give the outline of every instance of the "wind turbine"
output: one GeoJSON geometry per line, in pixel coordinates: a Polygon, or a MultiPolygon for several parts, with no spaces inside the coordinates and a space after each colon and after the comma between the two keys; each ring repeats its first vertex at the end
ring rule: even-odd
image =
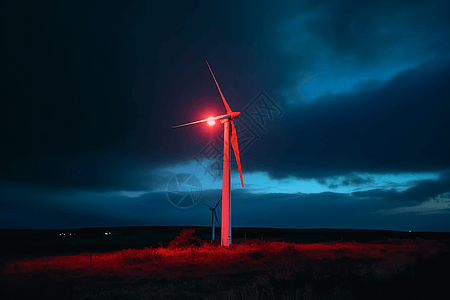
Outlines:
{"type": "Polygon", "coordinates": [[[212,213],[212,236],[211,240],[215,240],[215,227],[214,218],[216,221],[218,226],[219,224],[219,223],[216,212],[216,209],[221,200],[221,198],[214,207],[211,206],[202,201],[202,203],[209,207],[212,213]]]}
{"type": "Polygon", "coordinates": [[[207,122],[211,126],[215,124],[215,121],[220,121],[224,126],[224,141],[223,164],[222,196],[222,207],[221,230],[221,246],[230,246],[232,241],[231,220],[231,216],[230,209],[231,211],[230,178],[230,162],[231,158],[229,148],[230,140],[232,147],[236,159],[242,187],[243,187],[243,182],[241,166],[238,145],[237,134],[233,119],[237,118],[242,113],[238,112],[234,112],[231,110],[222,93],[214,75],[206,59],[205,60],[217,87],[224,105],[227,113],[224,115],[217,116],[172,127],[175,128],[207,122]]]}

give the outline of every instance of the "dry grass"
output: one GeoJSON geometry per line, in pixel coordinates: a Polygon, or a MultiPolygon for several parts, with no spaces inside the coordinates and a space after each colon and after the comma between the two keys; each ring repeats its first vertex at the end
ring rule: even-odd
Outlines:
{"type": "Polygon", "coordinates": [[[63,297],[67,299],[392,299],[405,296],[414,299],[431,295],[434,300],[448,294],[450,290],[447,285],[450,264],[448,244],[426,240],[389,240],[371,243],[358,243],[354,242],[338,243],[296,244],[283,242],[264,242],[255,240],[233,245],[228,248],[206,243],[196,246],[160,248],[130,249],[107,253],[87,253],[78,255],[49,257],[7,262],[1,274],[2,286],[6,291],[4,299],[16,299],[19,294],[26,298],[36,294],[46,299],[57,299],[63,297]],[[39,287],[46,287],[45,292],[39,287]]]}

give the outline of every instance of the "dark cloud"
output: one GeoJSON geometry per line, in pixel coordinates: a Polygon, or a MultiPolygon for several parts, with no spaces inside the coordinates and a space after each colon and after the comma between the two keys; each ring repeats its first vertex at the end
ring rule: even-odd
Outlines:
{"type": "MultiPolygon", "coordinates": [[[[2,93],[2,136],[0,180],[8,189],[1,189],[1,227],[32,219],[31,227],[67,227],[134,224],[203,224],[203,209],[188,216],[170,206],[161,189],[172,175],[159,173],[161,166],[173,165],[191,160],[217,132],[205,132],[201,126],[182,131],[171,130],[173,125],[202,118],[208,113],[222,113],[224,109],[204,59],[208,59],[232,108],[241,109],[263,89],[280,104],[285,112],[283,118],[269,124],[266,131],[242,157],[243,172],[267,172],[272,178],[313,178],[330,187],[364,185],[373,181],[359,173],[439,172],[443,174],[437,182],[421,182],[406,192],[376,191],[351,196],[338,194],[302,195],[272,194],[268,195],[236,194],[249,202],[243,211],[237,210],[237,225],[314,227],[333,226],[396,227],[394,218],[384,225],[369,213],[357,214],[356,207],[367,213],[372,202],[396,199],[421,201],[444,190],[446,170],[450,169],[450,145],[446,136],[450,126],[447,82],[450,77],[450,65],[448,61],[449,33],[448,3],[444,1],[378,1],[374,3],[358,1],[288,1],[281,3],[271,1],[229,2],[199,1],[182,3],[134,1],[125,3],[92,2],[24,1],[0,3],[3,54],[0,85],[2,93]],[[349,74],[355,79],[352,92],[324,96],[311,102],[289,105],[298,96],[302,74],[319,72],[326,66],[332,74],[331,82],[349,74]],[[385,82],[376,75],[380,68],[387,71],[404,62],[423,63],[419,67],[408,70],[385,82]],[[344,212],[345,202],[360,200],[368,206],[363,208],[352,202],[356,211],[350,216],[344,212]],[[138,198],[123,198],[118,191],[150,191],[138,198]],[[372,80],[357,74],[374,73],[372,80]],[[299,198],[309,203],[307,211],[299,198]],[[330,206],[321,212],[314,207],[330,206]]],[[[210,223],[207,209],[204,224],[210,223]]]]}
{"type": "MultiPolygon", "coordinates": [[[[110,226],[114,225],[118,226],[127,225],[126,220],[130,217],[121,215],[117,212],[124,209],[123,199],[118,200],[117,196],[98,193],[90,193],[81,192],[76,190],[51,188],[35,187],[12,185],[7,186],[3,185],[0,189],[2,196],[0,203],[0,227],[5,228],[65,228],[110,226]]],[[[125,210],[129,209],[127,204],[125,210]]]]}
{"type": "Polygon", "coordinates": [[[159,171],[157,174],[154,166],[141,159],[106,153],[93,153],[81,155],[73,156],[62,155],[25,157],[20,161],[16,161],[10,169],[2,169],[2,179],[7,182],[17,182],[34,186],[45,186],[59,189],[64,188],[97,191],[151,191],[156,189],[167,183],[170,178],[170,174],[159,171]]]}
{"type": "MultiPolygon", "coordinates": [[[[209,225],[211,216],[208,208],[199,202],[194,207],[187,209],[180,209],[171,204],[165,192],[149,192],[136,197],[127,197],[120,193],[102,191],[98,192],[38,187],[33,188],[21,186],[0,186],[0,192],[3,196],[0,206],[0,228],[65,228],[111,226],[146,226],[159,225],[188,226],[209,225]]],[[[208,204],[220,198],[220,190],[204,190],[200,199],[208,204]]]]}
{"type": "Polygon", "coordinates": [[[375,2],[353,1],[289,1],[284,6],[283,17],[279,19],[276,31],[272,33],[278,47],[271,52],[274,58],[270,61],[277,66],[267,65],[267,69],[277,73],[280,67],[283,71],[281,76],[277,76],[275,85],[271,85],[272,79],[264,81],[264,88],[288,103],[303,100],[303,95],[300,91],[302,86],[301,75],[307,73],[318,73],[325,71],[333,74],[328,80],[336,82],[345,77],[357,78],[359,74],[374,73],[373,80],[392,69],[399,68],[404,64],[415,65],[443,55],[448,57],[448,50],[450,46],[448,39],[450,24],[446,13],[450,7],[445,1],[406,1],[379,1],[375,2]]]}
{"type": "MultiPolygon", "coordinates": [[[[1,83],[7,94],[5,125],[1,180],[52,182],[63,185],[86,186],[93,188],[117,185],[143,166],[156,166],[190,159],[199,151],[204,140],[198,139],[200,128],[174,132],[172,125],[203,117],[200,104],[222,113],[223,108],[203,58],[208,58],[232,107],[240,108],[263,88],[273,95],[279,95],[286,85],[295,86],[291,79],[292,73],[306,70],[301,61],[314,61],[303,47],[294,47],[300,52],[291,57],[281,52],[276,38],[284,21],[306,16],[312,26],[288,29],[291,36],[308,32],[313,40],[319,37],[324,42],[315,46],[308,43],[307,52],[321,53],[324,47],[332,48],[335,53],[358,56],[365,48],[373,52],[384,44],[401,43],[401,39],[392,39],[387,42],[380,38],[381,23],[398,29],[385,32],[402,32],[406,40],[422,24],[420,33],[435,32],[438,41],[446,31],[447,18],[442,18],[444,3],[410,4],[396,2],[391,5],[344,2],[307,3],[287,2],[283,5],[248,3],[245,8],[239,3],[195,2],[176,9],[171,5],[152,6],[143,2],[124,4],[96,4],[85,10],[83,3],[55,3],[51,1],[43,5],[3,5],[2,14],[5,24],[5,49],[9,58],[4,61],[1,83]],[[412,24],[404,24],[396,18],[400,10],[405,15],[414,15],[417,20],[412,24]],[[65,171],[73,166],[81,170],[65,171]],[[81,160],[79,156],[96,158],[81,160]],[[355,36],[360,31],[365,38],[355,36]],[[81,178],[68,173],[79,173],[81,178]]],[[[406,73],[372,93],[361,91],[352,95],[339,95],[323,98],[330,102],[302,106],[297,109],[286,107],[287,113],[277,132],[274,128],[260,143],[262,147],[246,170],[267,169],[273,177],[290,175],[313,177],[328,176],[363,170],[376,171],[407,169],[414,172],[419,165],[422,170],[449,166],[445,155],[448,144],[438,138],[449,126],[444,113],[448,107],[442,99],[448,98],[445,83],[448,73],[443,65],[440,69],[436,64],[406,73]],[[422,99],[429,101],[421,113],[422,99]],[[421,156],[416,162],[410,163],[415,154],[421,156]],[[258,161],[267,161],[264,166],[254,166],[258,161]],[[269,162],[260,157],[277,157],[269,162]],[[277,149],[267,148],[276,143],[277,149]]],[[[125,183],[128,189],[143,189],[139,184],[125,183]]]]}
{"type": "Polygon", "coordinates": [[[373,181],[375,180],[371,177],[364,177],[357,175],[353,174],[355,175],[349,176],[344,180],[343,180],[341,184],[345,186],[354,185],[356,186],[366,184],[375,182],[373,181]]]}
{"type": "Polygon", "coordinates": [[[439,172],[450,169],[450,142],[445,137],[450,129],[448,114],[450,107],[448,100],[450,96],[447,85],[450,74],[450,65],[448,61],[435,61],[401,73],[378,89],[367,92],[343,93],[325,96],[312,102],[289,107],[280,121],[268,125],[267,133],[258,145],[249,149],[246,155],[249,159],[242,158],[244,169],[254,171],[265,171],[275,178],[294,176],[301,178],[323,178],[346,175],[356,172],[365,173],[439,172]]]}
{"type": "Polygon", "coordinates": [[[349,175],[342,177],[344,178],[339,178],[335,176],[333,177],[324,178],[320,178],[320,177],[316,179],[320,184],[325,185],[332,189],[335,189],[341,186],[345,186],[346,187],[351,186],[355,186],[355,187],[369,184],[374,183],[374,178],[371,176],[361,176],[357,174],[349,174],[349,175]]]}
{"type": "Polygon", "coordinates": [[[400,192],[394,189],[387,190],[377,189],[360,192],[356,192],[352,193],[352,195],[363,198],[375,198],[388,200],[407,201],[416,201],[423,202],[429,200],[429,199],[448,192],[450,191],[450,171],[442,174],[437,180],[422,180],[417,182],[417,184],[412,187],[400,192]]]}
{"type": "MultiPolygon", "coordinates": [[[[358,1],[331,1],[319,2],[311,1],[306,4],[298,4],[304,7],[291,24],[299,26],[291,30],[291,37],[295,42],[295,36],[302,36],[301,29],[307,32],[309,38],[305,41],[298,39],[297,49],[304,49],[310,46],[308,42],[312,41],[315,45],[331,49],[333,56],[329,58],[341,59],[349,57],[360,64],[374,64],[385,59],[389,52],[397,52],[399,47],[404,60],[413,57],[425,50],[418,47],[414,49],[407,49],[408,45],[420,41],[428,45],[439,39],[444,40],[450,26],[450,22],[445,11],[449,9],[449,4],[442,1],[402,1],[379,1],[371,3],[358,1]],[[432,38],[428,35],[433,32],[432,38]]],[[[395,57],[401,53],[394,53],[395,57]]]]}
{"type": "MultiPolygon", "coordinates": [[[[6,197],[0,204],[0,228],[72,228],[76,227],[172,225],[183,226],[209,226],[211,221],[209,208],[200,203],[188,209],[180,209],[171,204],[165,192],[150,192],[134,198],[125,197],[122,195],[104,192],[86,192],[37,188],[15,188],[2,186],[0,192],[6,197]]],[[[281,227],[304,228],[354,228],[400,230],[427,230],[448,231],[447,215],[444,209],[432,216],[398,212],[398,207],[414,207],[418,202],[405,199],[400,203],[374,194],[370,195],[357,193],[352,194],[330,193],[306,194],[298,193],[294,194],[266,193],[254,194],[245,190],[238,189],[232,191],[232,204],[233,226],[246,227],[281,227]],[[396,211],[396,213],[383,213],[387,211],[396,211]]],[[[218,200],[221,190],[204,190],[200,200],[210,204],[218,200]]]]}
{"type": "Polygon", "coordinates": [[[418,202],[405,200],[401,203],[375,197],[365,198],[349,194],[327,192],[314,194],[284,194],[268,193],[254,194],[244,190],[234,190],[232,194],[233,220],[233,226],[252,227],[266,227],[270,226],[291,228],[354,228],[377,229],[410,230],[428,230],[425,228],[439,228],[443,231],[448,231],[447,214],[443,208],[439,214],[430,215],[398,214],[387,214],[382,212],[391,210],[400,206],[405,207],[415,207],[418,202]]]}

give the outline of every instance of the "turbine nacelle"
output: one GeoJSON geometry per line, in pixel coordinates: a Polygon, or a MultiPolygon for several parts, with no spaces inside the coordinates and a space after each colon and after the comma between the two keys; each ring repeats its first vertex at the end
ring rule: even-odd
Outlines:
{"type": "Polygon", "coordinates": [[[231,112],[230,117],[230,119],[234,119],[238,117],[241,113],[239,112],[231,112]]]}
{"type": "Polygon", "coordinates": [[[239,112],[230,112],[232,113],[222,116],[220,116],[220,120],[221,124],[222,124],[230,120],[232,120],[238,117],[241,113],[239,112]]]}

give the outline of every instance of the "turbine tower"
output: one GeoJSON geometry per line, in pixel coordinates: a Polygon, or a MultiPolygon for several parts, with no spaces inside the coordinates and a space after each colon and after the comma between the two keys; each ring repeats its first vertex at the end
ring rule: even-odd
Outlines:
{"type": "Polygon", "coordinates": [[[216,221],[218,226],[219,224],[219,223],[216,212],[216,209],[221,200],[221,198],[214,207],[211,206],[202,201],[202,203],[209,207],[212,213],[212,232],[211,239],[212,241],[215,240],[215,227],[214,218],[216,221]]]}
{"type": "Polygon", "coordinates": [[[175,128],[207,122],[211,126],[215,124],[215,121],[220,121],[224,127],[224,141],[223,164],[222,196],[222,207],[221,230],[221,246],[230,246],[232,239],[231,213],[230,176],[230,159],[231,159],[229,147],[230,141],[236,159],[242,187],[243,187],[243,182],[241,166],[238,146],[237,133],[233,120],[241,114],[240,112],[234,112],[231,110],[222,93],[214,75],[206,59],[205,60],[217,87],[224,105],[227,113],[224,115],[217,116],[172,127],[175,128]]]}

